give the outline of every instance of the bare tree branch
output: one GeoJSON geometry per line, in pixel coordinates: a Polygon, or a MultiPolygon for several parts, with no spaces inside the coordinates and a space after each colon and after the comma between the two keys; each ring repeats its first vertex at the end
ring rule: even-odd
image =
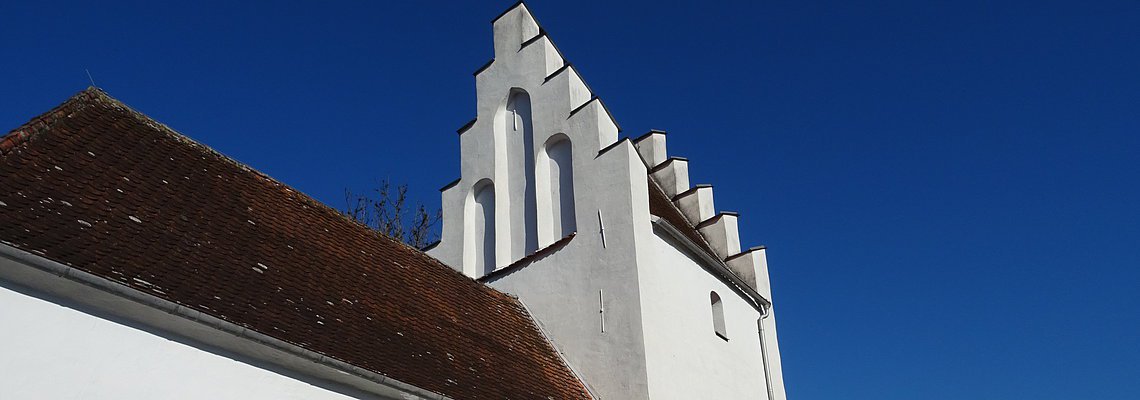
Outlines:
{"type": "Polygon", "coordinates": [[[354,193],[346,189],[344,215],[372,229],[417,248],[423,248],[439,235],[434,231],[442,216],[441,209],[429,214],[424,204],[417,204],[413,215],[407,215],[410,208],[407,204],[407,184],[402,184],[394,188],[388,178],[380,181],[371,196],[354,193]]]}

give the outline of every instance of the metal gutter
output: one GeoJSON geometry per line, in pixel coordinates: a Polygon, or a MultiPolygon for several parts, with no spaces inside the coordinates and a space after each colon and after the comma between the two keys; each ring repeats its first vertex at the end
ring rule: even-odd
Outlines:
{"type": "Polygon", "coordinates": [[[712,272],[731,283],[737,290],[753,301],[753,307],[764,314],[764,308],[770,306],[771,302],[759,293],[740,278],[730,271],[724,262],[710,255],[685,235],[678,229],[662,218],[655,215],[650,215],[651,220],[654,225],[660,228],[684,246],[688,251],[704,261],[703,265],[712,272]]]}

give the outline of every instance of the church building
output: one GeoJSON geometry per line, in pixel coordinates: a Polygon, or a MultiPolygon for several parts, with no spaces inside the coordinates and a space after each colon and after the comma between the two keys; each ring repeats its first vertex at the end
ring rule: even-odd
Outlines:
{"type": "Polygon", "coordinates": [[[714,207],[713,186],[689,183],[689,160],[669,153],[663,130],[627,139],[605,105],[558,49],[524,3],[519,2],[493,20],[494,58],[476,72],[476,117],[458,130],[460,178],[443,187],[441,241],[419,250],[371,230],[339,212],[128,107],[97,88],[89,88],[0,138],[0,340],[6,347],[0,362],[0,398],[150,399],[155,398],[306,399],[786,399],[764,246],[746,247],[738,232],[739,214],[714,207]]]}

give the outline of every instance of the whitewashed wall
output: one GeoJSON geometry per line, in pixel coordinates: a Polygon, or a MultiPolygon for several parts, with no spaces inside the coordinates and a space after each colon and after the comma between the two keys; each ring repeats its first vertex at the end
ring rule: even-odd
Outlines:
{"type": "MultiPolygon", "coordinates": [[[[539,36],[539,27],[525,6],[517,6],[494,22],[495,61],[476,75],[477,120],[460,135],[460,181],[442,192],[443,225],[440,243],[428,253],[471,277],[483,276],[487,271],[478,268],[478,260],[484,259],[484,250],[466,238],[476,227],[473,219],[464,215],[465,205],[471,203],[477,186],[490,182],[494,185],[494,235],[498,240],[494,247],[494,269],[500,269],[562,238],[562,231],[552,228],[557,219],[552,213],[561,211],[554,203],[550,165],[546,154],[546,145],[553,137],[570,141],[575,182],[573,192],[576,197],[586,188],[580,183],[579,172],[598,155],[598,151],[616,141],[619,130],[599,101],[591,101],[591,93],[574,69],[567,65],[548,37],[539,36]]],[[[588,204],[574,214],[576,226],[580,228],[590,219],[596,220],[596,206],[593,214],[587,214],[588,204]]]]}
{"type": "Polygon", "coordinates": [[[578,372],[596,396],[607,399],[634,399],[647,397],[636,272],[636,247],[649,245],[634,230],[649,231],[646,170],[631,142],[624,142],[599,155],[599,151],[617,141],[618,129],[599,100],[593,100],[590,92],[573,67],[568,67],[548,37],[539,36],[539,27],[525,6],[516,7],[494,22],[495,61],[476,75],[477,121],[460,136],[461,180],[443,191],[443,240],[428,253],[470,276],[478,278],[513,263],[566,237],[573,226],[576,234],[563,249],[505,277],[488,282],[493,287],[519,296],[571,365],[578,372]],[[478,264],[483,247],[469,238],[480,237],[479,226],[462,213],[481,182],[494,182],[495,246],[486,249],[495,251],[494,268],[484,269],[478,264]],[[521,106],[519,93],[527,93],[531,105],[521,106]],[[606,332],[600,330],[603,307],[608,322],[606,332]],[[559,142],[568,147],[547,146],[559,142]]]}
{"type": "Polygon", "coordinates": [[[584,157],[580,164],[576,158],[576,202],[579,231],[565,246],[489,283],[492,287],[518,296],[549,335],[557,348],[564,353],[569,364],[579,373],[595,394],[604,399],[635,399],[648,397],[645,369],[637,269],[639,252],[634,250],[649,243],[635,231],[650,232],[645,171],[631,145],[627,142],[594,159],[584,157]]]}
{"type": "Polygon", "coordinates": [[[766,399],[767,395],[757,323],[760,313],[726,285],[685,254],[665,235],[656,235],[654,242],[654,260],[637,265],[641,290],[642,322],[645,332],[646,362],[651,399],[766,399]],[[714,333],[710,296],[712,290],[722,299],[728,340],[723,339],[714,333]]]}
{"type": "Polygon", "coordinates": [[[202,350],[160,335],[105,319],[15,290],[6,286],[0,286],[0,340],[3,344],[0,359],[0,398],[7,400],[38,399],[347,399],[355,398],[220,355],[202,350]]]}
{"type": "MultiPolygon", "coordinates": [[[[606,110],[541,30],[525,5],[519,5],[494,22],[495,60],[476,74],[477,119],[460,134],[461,179],[442,191],[443,227],[441,242],[428,253],[473,278],[483,277],[494,288],[518,296],[595,395],[603,399],[767,399],[758,324],[760,313],[719,279],[655,233],[649,210],[647,168],[632,141],[617,142],[618,128],[606,110]],[[483,226],[475,216],[474,195],[485,182],[494,182],[494,224],[483,226]],[[713,333],[709,293],[715,289],[724,302],[729,338],[727,342],[713,333]],[[563,218],[573,218],[577,233],[567,243],[517,265],[512,264],[564,237],[563,218]],[[557,154],[558,163],[551,163],[546,145],[552,138],[569,140],[571,155],[557,154]],[[475,238],[488,237],[485,229],[493,229],[497,244],[485,247],[475,238]],[[485,269],[479,262],[488,250],[494,252],[493,266],[485,269]],[[563,212],[561,197],[573,195],[573,212],[563,212]],[[530,106],[512,100],[525,91],[530,106]],[[561,175],[565,164],[572,165],[572,179],[561,175]]],[[[670,176],[674,192],[688,188],[687,171],[683,166],[661,173],[670,176]]],[[[645,146],[651,163],[665,162],[664,136],[645,146]]],[[[711,217],[713,212],[711,187],[704,189],[694,204],[711,217]]],[[[735,215],[724,234],[726,244],[736,237],[735,215]]],[[[734,245],[717,247],[739,252],[739,242],[734,245]]]]}

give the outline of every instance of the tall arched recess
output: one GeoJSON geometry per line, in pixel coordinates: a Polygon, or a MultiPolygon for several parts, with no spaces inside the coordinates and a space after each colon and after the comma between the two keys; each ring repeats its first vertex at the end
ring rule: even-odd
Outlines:
{"type": "Polygon", "coordinates": [[[576,231],[576,216],[574,196],[573,159],[572,144],[568,137],[560,134],[550,138],[545,145],[545,150],[548,162],[552,225],[552,231],[559,237],[564,237],[576,231]]]}
{"type": "Polygon", "coordinates": [[[538,238],[535,169],[535,150],[531,98],[525,90],[515,88],[511,90],[505,106],[505,117],[501,121],[506,125],[502,128],[506,133],[510,182],[508,188],[510,192],[510,212],[512,243],[522,243],[522,248],[513,248],[511,258],[516,259],[535,252],[538,248],[538,238]],[[522,227],[521,231],[514,227],[522,227]],[[522,209],[517,209],[521,203],[522,209]]]}
{"type": "Polygon", "coordinates": [[[467,199],[465,218],[465,233],[467,237],[464,241],[467,245],[464,249],[464,271],[468,276],[478,277],[494,271],[496,267],[495,193],[494,186],[490,180],[484,179],[475,185],[467,199]]]}

